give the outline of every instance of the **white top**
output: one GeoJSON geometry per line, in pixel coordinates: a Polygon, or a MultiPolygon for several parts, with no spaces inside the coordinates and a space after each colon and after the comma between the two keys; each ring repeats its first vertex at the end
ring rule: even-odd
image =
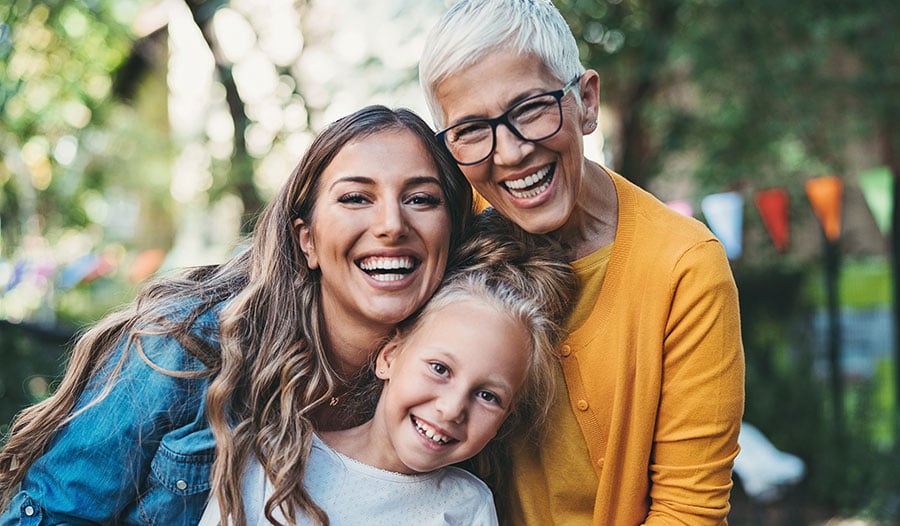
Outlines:
{"type": "MultiPolygon", "coordinates": [[[[445,525],[496,526],[498,522],[491,492],[484,482],[465,470],[454,467],[446,467],[432,472],[410,475],[382,470],[362,463],[335,451],[314,435],[304,483],[312,499],[329,517],[331,526],[356,526],[362,524],[369,526],[441,526],[445,525]]],[[[273,486],[266,477],[260,463],[254,458],[249,462],[243,478],[242,489],[247,525],[270,525],[264,514],[264,504],[273,492],[273,486]]],[[[220,511],[216,497],[212,496],[199,524],[203,526],[214,526],[218,524],[220,511]]],[[[276,510],[275,517],[283,521],[282,515],[276,510]]],[[[300,524],[307,524],[301,517],[300,524]]]]}

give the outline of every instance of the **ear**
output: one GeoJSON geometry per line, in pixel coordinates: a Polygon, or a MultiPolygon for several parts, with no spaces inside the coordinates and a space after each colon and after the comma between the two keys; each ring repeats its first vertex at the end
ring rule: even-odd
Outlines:
{"type": "Polygon", "coordinates": [[[589,69],[584,72],[580,81],[579,94],[581,102],[582,114],[581,126],[584,134],[590,134],[596,129],[599,112],[599,75],[594,69],[589,69]]]}
{"type": "Polygon", "coordinates": [[[316,269],[319,267],[317,258],[315,252],[315,247],[310,225],[309,227],[301,218],[296,218],[293,223],[294,228],[297,229],[298,239],[299,245],[307,260],[307,265],[309,269],[316,269]]]}
{"type": "Polygon", "coordinates": [[[401,341],[399,335],[395,335],[380,351],[376,359],[376,376],[382,380],[389,380],[391,376],[391,368],[396,358],[400,352],[401,341]]]}

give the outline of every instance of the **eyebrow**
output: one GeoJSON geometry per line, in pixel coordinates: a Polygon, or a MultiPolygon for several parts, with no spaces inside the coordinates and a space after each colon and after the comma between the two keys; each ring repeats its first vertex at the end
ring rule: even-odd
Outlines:
{"type": "Polygon", "coordinates": [[[489,116],[469,114],[447,124],[447,127],[451,127],[460,124],[471,121],[475,121],[491,119],[507,111],[512,107],[530,97],[544,93],[547,91],[540,88],[532,88],[532,89],[518,94],[513,97],[510,102],[506,103],[503,110],[499,113],[493,116],[489,116]]]}
{"type": "MultiPolygon", "coordinates": [[[[517,390],[507,380],[503,375],[497,375],[492,373],[479,385],[480,387],[504,391],[504,404],[510,404],[510,398],[515,397],[517,390]]],[[[448,365],[451,369],[455,369],[458,360],[453,353],[439,347],[433,348],[433,351],[441,357],[448,365]]]]}
{"type": "MultiPolygon", "coordinates": [[[[332,189],[342,183],[355,183],[369,185],[377,184],[374,178],[362,176],[346,176],[339,178],[330,185],[329,189],[332,189]]],[[[416,176],[404,181],[404,187],[410,187],[431,184],[440,186],[440,179],[432,176],[416,176]]]]}

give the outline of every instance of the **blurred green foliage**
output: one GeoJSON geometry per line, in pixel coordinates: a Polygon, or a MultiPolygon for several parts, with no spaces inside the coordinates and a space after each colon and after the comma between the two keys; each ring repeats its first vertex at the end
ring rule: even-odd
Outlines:
{"type": "Polygon", "coordinates": [[[713,191],[742,182],[759,187],[795,184],[811,176],[845,172],[851,164],[846,150],[857,142],[881,146],[871,164],[886,164],[900,174],[900,99],[896,96],[900,83],[900,66],[895,50],[900,48],[900,11],[893,0],[836,2],[759,0],[749,3],[736,0],[557,0],[581,44],[584,62],[601,74],[601,98],[614,114],[618,129],[612,164],[641,185],[672,170],[684,170],[702,184],[701,191],[713,191]],[[679,161],[687,153],[692,158],[687,169],[679,161]]]}
{"type": "Polygon", "coordinates": [[[0,357],[4,366],[0,375],[0,431],[4,436],[14,415],[25,406],[41,401],[49,395],[55,382],[61,373],[65,362],[65,349],[74,334],[63,330],[32,326],[21,326],[0,320],[0,357]]]}
{"type": "Polygon", "coordinates": [[[141,4],[137,2],[35,2],[17,0],[0,6],[0,23],[4,24],[3,39],[0,43],[0,153],[5,161],[0,166],[0,221],[3,253],[9,254],[30,235],[58,232],[64,227],[81,228],[104,221],[95,196],[136,192],[146,187],[134,183],[150,173],[135,166],[159,167],[153,160],[165,155],[166,131],[149,125],[146,119],[136,118],[137,110],[114,95],[117,72],[128,58],[135,40],[127,26],[141,4]]]}

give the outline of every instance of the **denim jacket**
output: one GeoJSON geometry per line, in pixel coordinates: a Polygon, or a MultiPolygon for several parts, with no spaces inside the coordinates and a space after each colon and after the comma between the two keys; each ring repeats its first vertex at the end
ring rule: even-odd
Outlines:
{"type": "MultiPolygon", "coordinates": [[[[179,525],[197,524],[204,510],[210,489],[210,474],[214,456],[214,439],[205,415],[205,399],[209,378],[178,378],[153,369],[131,344],[122,367],[107,396],[75,417],[56,434],[45,453],[29,468],[19,490],[0,519],[0,525],[102,524],[179,525]]],[[[170,336],[139,336],[141,348],[150,362],[167,371],[201,371],[206,367],[170,336]]],[[[192,330],[218,349],[218,321],[215,309],[199,316],[192,330]]],[[[108,386],[106,373],[92,379],[76,405],[76,411],[83,408],[108,386]]],[[[109,373],[127,348],[123,340],[103,370],[109,373]]]]}

